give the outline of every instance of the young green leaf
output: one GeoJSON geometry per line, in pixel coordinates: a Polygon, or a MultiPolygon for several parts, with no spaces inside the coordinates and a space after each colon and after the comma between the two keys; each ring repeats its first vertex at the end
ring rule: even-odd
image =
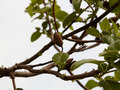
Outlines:
{"type": "Polygon", "coordinates": [[[115,21],[114,23],[111,19],[111,21],[113,25],[114,33],[117,34],[119,29],[118,28],[116,24],[115,25],[115,21]]]}
{"type": "Polygon", "coordinates": [[[103,80],[99,82],[99,84],[102,88],[103,87],[104,90],[120,90],[120,83],[113,80],[103,80]]]}
{"type": "Polygon", "coordinates": [[[82,0],[72,0],[72,3],[74,7],[75,11],[79,13],[80,9],[80,7],[82,0]]]}
{"type": "Polygon", "coordinates": [[[93,59],[85,59],[78,61],[72,64],[70,68],[71,72],[72,71],[76,69],[82,65],[87,63],[91,63],[99,65],[99,64],[104,62],[105,61],[100,61],[93,59]]]}
{"type": "Polygon", "coordinates": [[[104,19],[103,20],[100,24],[100,27],[102,31],[108,30],[107,31],[111,28],[109,20],[106,18],[104,19]]]}
{"type": "Polygon", "coordinates": [[[47,20],[46,22],[45,20],[42,24],[43,29],[46,29],[48,24],[47,20]]]}
{"type": "Polygon", "coordinates": [[[69,13],[67,13],[64,11],[60,10],[55,13],[57,19],[60,19],[58,20],[63,21],[68,14],[69,13]]]}
{"type": "Polygon", "coordinates": [[[112,64],[113,68],[114,66],[120,73],[120,60],[112,64]]]}
{"type": "Polygon", "coordinates": [[[106,80],[114,80],[116,79],[112,76],[107,76],[103,79],[106,80]]]}
{"type": "Polygon", "coordinates": [[[107,43],[109,45],[115,42],[114,41],[114,40],[112,36],[108,35],[103,35],[102,37],[102,41],[103,43],[107,43]]]}
{"type": "Polygon", "coordinates": [[[115,70],[114,75],[116,80],[119,81],[120,81],[120,72],[116,71],[115,70]]]}
{"type": "Polygon", "coordinates": [[[105,72],[108,66],[106,63],[102,63],[98,65],[98,70],[101,72],[105,72]]]}
{"type": "Polygon", "coordinates": [[[120,40],[116,40],[113,44],[109,45],[108,49],[115,50],[120,50],[120,40]]]}
{"type": "Polygon", "coordinates": [[[96,28],[92,27],[87,29],[87,33],[91,35],[96,37],[100,37],[100,33],[99,32],[96,28]]]}
{"type": "Polygon", "coordinates": [[[91,89],[98,86],[99,85],[98,82],[97,82],[92,79],[88,81],[85,86],[86,87],[90,89],[91,89]]]}
{"type": "Polygon", "coordinates": [[[59,61],[61,62],[65,62],[68,58],[70,56],[66,53],[63,53],[62,52],[55,54],[52,58],[52,59],[54,62],[55,63],[59,61]]]}
{"type": "Polygon", "coordinates": [[[59,70],[60,70],[64,69],[66,64],[65,62],[68,58],[70,56],[66,53],[63,53],[62,52],[55,54],[52,58],[53,62],[57,65],[59,70]]]}
{"type": "Polygon", "coordinates": [[[42,34],[38,31],[37,31],[33,33],[31,37],[31,42],[33,42],[37,40],[41,35],[42,34]]]}
{"type": "Polygon", "coordinates": [[[63,26],[64,28],[68,25],[74,20],[77,18],[76,12],[74,12],[72,13],[65,18],[63,22],[63,26]]]}

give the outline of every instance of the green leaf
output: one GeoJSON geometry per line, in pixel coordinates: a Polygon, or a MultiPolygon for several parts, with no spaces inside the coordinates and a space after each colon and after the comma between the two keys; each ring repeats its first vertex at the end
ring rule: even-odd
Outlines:
{"type": "Polygon", "coordinates": [[[116,79],[112,76],[107,76],[103,79],[106,80],[114,80],[116,79]]]}
{"type": "Polygon", "coordinates": [[[47,7],[42,7],[44,8],[40,8],[39,10],[32,12],[35,13],[43,13],[49,10],[51,8],[47,7]]]}
{"type": "Polygon", "coordinates": [[[86,87],[90,89],[91,89],[98,86],[99,85],[98,82],[97,82],[92,79],[88,81],[85,86],[86,87]]]}
{"type": "Polygon", "coordinates": [[[120,72],[116,71],[115,70],[114,75],[116,80],[119,81],[120,81],[120,72]]]}
{"type": "Polygon", "coordinates": [[[120,50],[120,40],[116,40],[115,42],[108,47],[108,49],[115,50],[120,50]]]}
{"type": "Polygon", "coordinates": [[[33,12],[34,6],[33,5],[29,5],[26,9],[25,12],[29,12],[28,13],[31,17],[35,14],[33,12]]]}
{"type": "Polygon", "coordinates": [[[82,65],[86,63],[91,63],[99,65],[99,64],[104,62],[105,61],[100,61],[93,59],[85,59],[78,61],[74,63],[71,65],[70,70],[72,71],[76,69],[82,65]]]}
{"type": "Polygon", "coordinates": [[[96,28],[92,27],[87,29],[87,33],[91,35],[96,37],[100,37],[100,33],[99,32],[96,28]]]}
{"type": "Polygon", "coordinates": [[[113,68],[114,66],[120,73],[120,60],[112,64],[113,68]]]}
{"type": "Polygon", "coordinates": [[[68,25],[74,20],[77,18],[76,12],[74,12],[72,13],[65,18],[63,22],[63,26],[64,28],[68,25]]]}
{"type": "Polygon", "coordinates": [[[113,25],[114,33],[117,34],[119,29],[118,28],[116,24],[111,20],[111,21],[113,25]]]}
{"type": "Polygon", "coordinates": [[[107,31],[111,28],[109,20],[106,18],[100,23],[100,26],[101,30],[105,31],[106,29],[107,31]]]}
{"type": "Polygon", "coordinates": [[[32,0],[30,1],[34,4],[36,4],[38,0],[32,0]]]}
{"type": "Polygon", "coordinates": [[[63,53],[62,52],[55,54],[52,58],[53,62],[57,65],[58,65],[59,70],[65,69],[64,68],[66,64],[65,62],[68,58],[70,56],[66,53],[63,53]]]}
{"type": "Polygon", "coordinates": [[[58,20],[63,21],[68,14],[69,13],[67,13],[64,11],[59,10],[59,12],[58,10],[55,14],[57,19],[60,19],[58,20]]]}
{"type": "Polygon", "coordinates": [[[38,4],[36,3],[41,4],[43,3],[43,0],[32,0],[30,1],[34,4],[38,4]]]}
{"type": "Polygon", "coordinates": [[[110,50],[106,49],[101,53],[100,52],[99,56],[104,56],[104,58],[108,63],[112,63],[119,58],[119,55],[117,50],[110,50]]]}
{"type": "Polygon", "coordinates": [[[40,28],[38,27],[34,28],[38,31],[40,31],[40,28]]]}
{"type": "Polygon", "coordinates": [[[41,35],[42,34],[38,31],[37,31],[33,33],[31,37],[31,42],[36,41],[41,35]]]}
{"type": "Polygon", "coordinates": [[[72,3],[74,7],[75,11],[79,13],[80,9],[80,7],[82,0],[72,0],[72,3]]]}
{"type": "Polygon", "coordinates": [[[104,90],[120,90],[120,83],[117,82],[113,80],[102,80],[102,82],[101,80],[99,84],[102,88],[103,87],[104,90]]]}
{"type": "Polygon", "coordinates": [[[108,66],[106,63],[102,63],[98,65],[98,70],[101,72],[105,72],[108,66]]]}
{"type": "Polygon", "coordinates": [[[68,59],[69,55],[67,53],[63,53],[62,52],[55,54],[52,58],[52,59],[56,64],[57,61],[64,62],[68,59]]]}
{"type": "Polygon", "coordinates": [[[114,40],[112,36],[108,35],[103,35],[102,37],[102,41],[103,43],[107,43],[109,45],[115,42],[114,41],[114,40]]]}

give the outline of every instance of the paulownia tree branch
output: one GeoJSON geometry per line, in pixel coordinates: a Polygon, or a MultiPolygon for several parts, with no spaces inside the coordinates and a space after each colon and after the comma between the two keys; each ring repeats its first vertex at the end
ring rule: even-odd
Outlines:
{"type": "Polygon", "coordinates": [[[101,40],[85,40],[73,39],[67,38],[66,40],[79,43],[86,43],[97,42],[101,43],[103,41],[101,40]]]}

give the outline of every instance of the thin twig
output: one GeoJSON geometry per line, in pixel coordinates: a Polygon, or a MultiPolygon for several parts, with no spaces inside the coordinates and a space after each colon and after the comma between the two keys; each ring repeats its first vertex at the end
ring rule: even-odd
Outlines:
{"type": "Polygon", "coordinates": [[[73,39],[68,38],[65,40],[73,41],[71,42],[83,43],[88,43],[95,42],[99,42],[99,43],[103,41],[101,40],[85,40],[73,39]]]}
{"type": "MultiPolygon", "coordinates": [[[[79,43],[76,42],[73,46],[68,52],[68,54],[72,54],[72,53],[77,45],[79,43]]],[[[80,37],[79,39],[82,40],[86,35],[86,31],[84,29],[84,31],[80,37]]]]}
{"type": "Polygon", "coordinates": [[[35,65],[30,65],[31,68],[41,66],[54,62],[52,60],[44,63],[40,63],[35,65]]]}
{"type": "MultiPolygon", "coordinates": [[[[52,41],[52,35],[53,37],[52,31],[51,22],[49,18],[48,12],[46,11],[45,13],[46,15],[49,27],[51,39],[52,41]]],[[[46,4],[45,0],[43,0],[44,7],[46,7],[46,4]]]]}
{"type": "MultiPolygon", "coordinates": [[[[82,84],[79,80],[76,80],[77,83],[85,90],[90,90],[82,84]]],[[[71,74],[69,75],[74,75],[71,71],[67,71],[71,74]]]]}
{"type": "Polygon", "coordinates": [[[14,72],[11,72],[11,77],[13,85],[14,90],[17,90],[15,81],[14,72]]]}
{"type": "Polygon", "coordinates": [[[61,52],[59,48],[54,44],[54,48],[59,52],[61,52]]]}
{"type": "Polygon", "coordinates": [[[96,43],[92,45],[87,47],[81,48],[77,48],[79,49],[74,50],[74,52],[78,52],[90,49],[95,47],[101,44],[102,43],[96,43]]]}
{"type": "Polygon", "coordinates": [[[53,17],[55,25],[55,27],[58,33],[58,28],[55,15],[55,2],[57,1],[54,0],[53,3],[53,17]]]}

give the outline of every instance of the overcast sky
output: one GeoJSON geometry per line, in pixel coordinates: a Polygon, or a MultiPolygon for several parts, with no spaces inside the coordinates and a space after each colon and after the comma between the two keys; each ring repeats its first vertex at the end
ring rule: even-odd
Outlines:
{"type": "MultiPolygon", "coordinates": [[[[31,0],[0,0],[0,66],[4,65],[2,66],[8,67],[20,62],[32,56],[46,44],[47,44],[48,39],[44,39],[45,37],[45,36],[33,43],[30,42],[30,38],[32,33],[35,31],[35,27],[38,27],[40,23],[41,22],[37,21],[31,22],[32,20],[30,16],[26,13],[24,12],[25,8],[29,5],[30,1],[31,0]]],[[[56,76],[48,75],[42,75],[38,76],[30,78],[16,78],[16,83],[17,87],[20,87],[24,89],[25,90],[80,90],[80,88],[75,82],[67,81],[59,80],[61,79],[54,77],[56,76]]],[[[85,58],[85,59],[90,58],[98,58],[98,54],[103,50],[101,49],[105,46],[101,46],[98,48],[93,49],[85,52],[87,53],[85,55],[83,51],[81,54],[79,54],[73,55],[75,59],[80,59],[78,60],[85,58]]],[[[7,77],[5,77],[0,79],[0,90],[13,90],[12,84],[11,81],[12,80],[7,77]]],[[[38,60],[32,63],[34,63],[41,62],[39,61],[44,62],[46,60],[50,60],[52,56],[55,52],[51,52],[54,50],[50,50],[41,57],[37,59],[38,60]],[[47,56],[47,57],[45,56],[46,54],[47,56]]],[[[58,2],[61,6],[62,4],[62,9],[65,9],[66,11],[70,11],[72,10],[72,6],[69,4],[68,6],[68,1],[70,0],[59,0],[58,2]]],[[[82,72],[93,66],[94,65],[88,65],[90,66],[85,65],[85,66],[81,68],[85,70],[81,70],[82,72]]],[[[85,85],[87,79],[84,79],[83,81],[85,85]]],[[[93,68],[89,69],[92,70],[93,68]]]]}

